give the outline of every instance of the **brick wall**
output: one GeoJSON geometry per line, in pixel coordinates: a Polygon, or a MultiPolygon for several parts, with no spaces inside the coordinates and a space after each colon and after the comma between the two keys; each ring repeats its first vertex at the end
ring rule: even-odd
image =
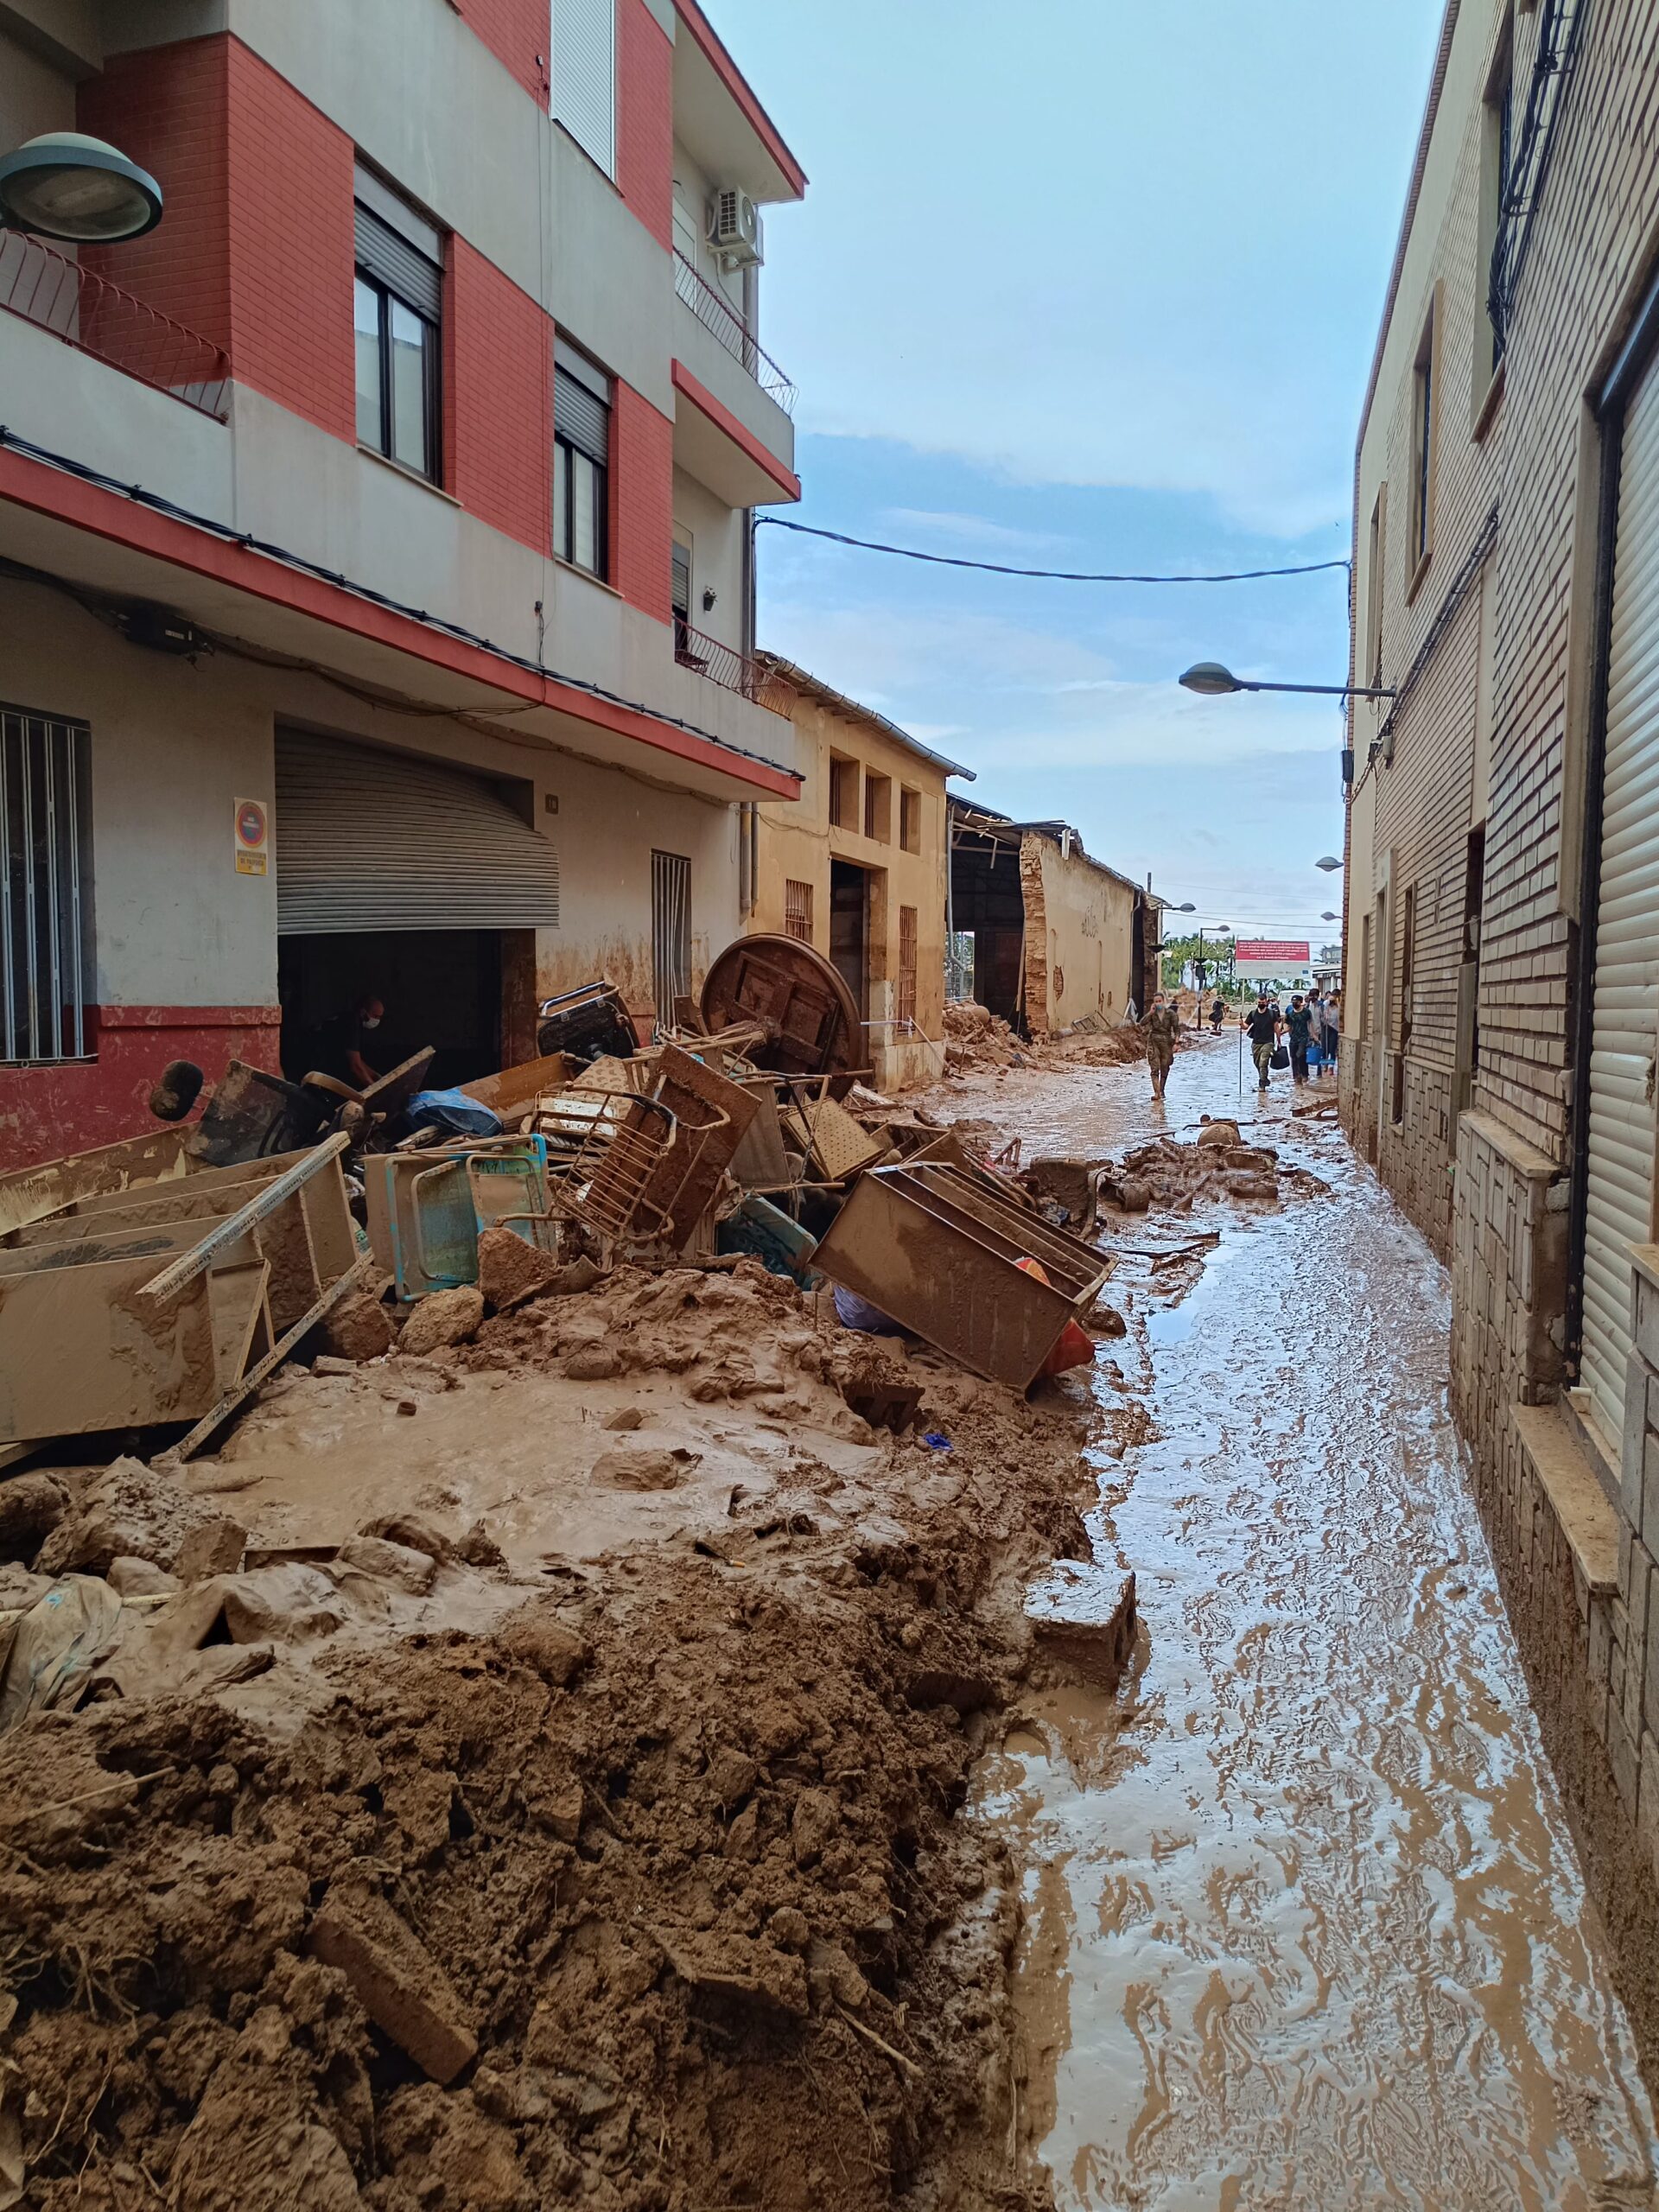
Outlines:
{"type": "Polygon", "coordinates": [[[351,140],[240,41],[231,40],[228,52],[229,207],[233,363],[235,376],[338,437],[355,442],[355,387],[353,315],[354,150],[351,140]]]}
{"type": "Polygon", "coordinates": [[[452,238],[444,337],[444,427],[447,486],[472,513],[540,553],[550,543],[552,324],[541,308],[462,238],[452,238]]]}
{"type": "MultiPolygon", "coordinates": [[[[1583,402],[1615,350],[1659,251],[1659,169],[1650,153],[1659,105],[1659,14],[1642,0],[1608,0],[1586,12],[1511,325],[1502,396],[1484,427],[1472,419],[1478,287],[1479,105],[1440,118],[1440,140],[1460,147],[1451,204],[1438,224],[1433,260],[1446,305],[1434,550],[1428,576],[1409,601],[1395,550],[1384,567],[1384,682],[1407,670],[1445,593],[1444,579],[1494,501],[1501,519],[1489,565],[1491,755],[1481,901],[1480,1052],[1472,1108],[1457,1122],[1450,1215],[1452,1408],[1471,1448],[1471,1477],[1540,1721],[1638,2035],[1649,2058],[1659,2047],[1659,1491],[1649,1510],[1646,1459],[1659,1448],[1659,1312],[1636,1360],[1618,1483],[1564,1408],[1555,1413],[1581,1491],[1619,1532],[1618,1590],[1592,1590],[1514,1409],[1552,1406],[1572,1380],[1566,1336],[1573,1033],[1588,658],[1594,629],[1595,495],[1601,462],[1583,402]]],[[[1430,1161],[1444,1154],[1446,1023],[1456,964],[1450,923],[1421,924],[1402,1127],[1392,1128],[1392,1053],[1399,1038],[1404,889],[1416,883],[1420,918],[1442,909],[1470,812],[1479,616],[1454,620],[1396,718],[1395,765],[1377,767],[1375,849],[1352,868],[1357,882],[1389,859],[1394,990],[1366,1047],[1344,1053],[1344,1121],[1420,1224],[1442,1242],[1430,1161]]],[[[1390,536],[1399,544],[1411,447],[1411,379],[1376,394],[1370,438],[1386,437],[1390,536]]],[[[1516,12],[1517,118],[1526,105],[1541,10],[1516,12]]],[[[1458,36],[1493,37],[1499,10],[1464,2],[1458,36]]],[[[1364,579],[1357,588],[1356,665],[1363,666],[1364,579]]],[[[1402,296],[1396,311],[1414,332],[1424,302],[1402,296]]],[[[1355,715],[1362,749],[1375,716],[1355,715]]],[[[1370,503],[1356,524],[1363,559],[1370,503]]]]}
{"type": "Polygon", "coordinates": [[[111,57],[105,73],[81,84],[77,93],[77,126],[117,145],[158,179],[163,191],[167,219],[146,237],[111,248],[82,248],[81,263],[226,349],[232,339],[228,196],[227,83],[229,40],[221,35],[111,57]]]}
{"type": "Polygon", "coordinates": [[[550,37],[550,0],[450,0],[463,21],[530,94],[545,107],[549,92],[545,64],[550,37]]]}
{"type": "Polygon", "coordinates": [[[87,255],[88,264],[230,352],[234,376],[332,433],[350,441],[356,435],[352,313],[353,150],[350,140],[237,39],[219,36],[114,57],[106,73],[80,87],[77,117],[84,129],[116,143],[158,177],[167,201],[166,220],[145,239],[87,255]]]}
{"type": "Polygon", "coordinates": [[[665,624],[671,619],[672,465],[673,425],[667,417],[620,378],[615,384],[609,523],[612,552],[612,583],[633,605],[665,624]]]}
{"type": "Polygon", "coordinates": [[[672,46],[643,0],[616,0],[617,115],[616,181],[627,206],[666,250],[672,245],[672,46]]]}

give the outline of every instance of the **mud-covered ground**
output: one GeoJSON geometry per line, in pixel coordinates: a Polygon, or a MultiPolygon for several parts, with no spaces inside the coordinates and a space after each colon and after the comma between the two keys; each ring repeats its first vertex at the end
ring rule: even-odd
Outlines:
{"type": "Polygon", "coordinates": [[[1239,1114],[1243,1138],[1279,1150],[1281,1191],[1321,1189],[1270,1208],[1205,1205],[1113,1232],[1126,1248],[1196,1242],[1172,1261],[1126,1259],[1112,1287],[1132,1326],[1117,1365],[1147,1418],[1121,1452],[1096,1447],[1102,1504],[1089,1521],[1100,1562],[1137,1571],[1145,1663],[1116,1700],[1029,1696],[978,1779],[977,1808],[1014,1836],[1026,1873],[1017,1988],[1023,2048],[1021,2120],[1065,2212],[1136,2207],[1597,2212],[1655,2202],[1656,2129],[1637,2051],[1539,1738],[1446,1405],[1448,1298],[1444,1271],[1328,1122],[1295,1118],[1284,1077],[1260,1101],[1232,1033],[1179,1058],[1161,1108],[1139,1071],[976,1079],[955,1094],[957,1111],[997,1115],[1045,1149],[1137,1151],[1211,1115],[1239,1114]]]}
{"type": "MultiPolygon", "coordinates": [[[[1076,1638],[1046,1661],[1021,1608],[1029,1578],[1058,1556],[1084,1557],[1085,1387],[1062,1381],[1027,1404],[924,1351],[882,1348],[747,1262],[731,1274],[632,1274],[490,1321],[460,1350],[283,1382],[214,1459],[187,1471],[191,1506],[238,1516],[248,1563],[136,1616],[80,1711],[35,1717],[0,1742],[0,2202],[52,2207],[507,2212],[566,2201],[634,2212],[1025,2205],[1015,2164],[1007,1968],[1016,1935],[1011,1869],[995,1830],[960,1818],[971,1771],[1021,1681],[1068,1678],[1076,1638]],[[902,1435],[870,1428],[854,1408],[884,1382],[921,1389],[918,1421],[902,1435]],[[201,1651],[177,1624],[225,1599],[201,1651]]],[[[50,1539],[59,1558],[144,1543],[143,1497],[107,1507],[92,1474],[50,1539]]]]}

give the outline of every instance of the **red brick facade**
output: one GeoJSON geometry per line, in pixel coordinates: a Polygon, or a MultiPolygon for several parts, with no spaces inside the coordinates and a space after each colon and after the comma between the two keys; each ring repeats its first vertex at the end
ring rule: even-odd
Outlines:
{"type": "Polygon", "coordinates": [[[354,149],[350,139],[238,41],[230,41],[228,55],[230,227],[233,371],[238,378],[338,437],[356,441],[353,313],[354,149]]]}
{"type": "Polygon", "coordinates": [[[672,46],[643,0],[617,0],[616,20],[617,130],[615,180],[626,205],[665,250],[672,245],[672,46]]]}
{"type": "Polygon", "coordinates": [[[620,378],[615,383],[609,519],[613,585],[636,607],[665,624],[671,619],[671,572],[673,423],[620,378]]]}
{"type": "Polygon", "coordinates": [[[227,350],[232,338],[227,73],[229,39],[218,35],[111,58],[104,73],[80,85],[77,97],[77,126],[120,147],[160,181],[167,202],[167,219],[147,236],[110,249],[82,248],[81,263],[227,350]]]}
{"type": "Polygon", "coordinates": [[[224,35],[114,57],[106,73],[80,87],[77,118],[84,129],[117,143],[159,178],[168,201],[168,219],[147,238],[86,261],[156,308],[226,348],[236,378],[340,438],[355,439],[352,318],[353,149],[350,140],[238,40],[224,35]]]}
{"type": "Polygon", "coordinates": [[[462,238],[452,238],[444,340],[444,436],[447,486],[471,513],[541,553],[550,544],[551,383],[552,326],[545,313],[462,238]]]}
{"type": "Polygon", "coordinates": [[[550,33],[550,0],[452,0],[461,17],[525,90],[544,105],[550,92],[546,65],[550,33]]]}

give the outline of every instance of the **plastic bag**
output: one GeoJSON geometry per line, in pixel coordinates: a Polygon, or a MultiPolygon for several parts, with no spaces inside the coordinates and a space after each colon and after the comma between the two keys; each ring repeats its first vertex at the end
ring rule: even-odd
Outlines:
{"type": "Polygon", "coordinates": [[[460,1089],[416,1092],[406,1110],[406,1118],[411,1130],[430,1128],[463,1136],[486,1137],[502,1134],[503,1123],[494,1111],[460,1089]]]}

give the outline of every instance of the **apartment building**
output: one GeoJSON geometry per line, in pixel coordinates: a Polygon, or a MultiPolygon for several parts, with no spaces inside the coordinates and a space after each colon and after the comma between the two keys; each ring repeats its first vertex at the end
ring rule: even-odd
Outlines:
{"type": "Polygon", "coordinates": [[[1635,0],[1449,0],[1356,456],[1353,679],[1393,695],[1353,706],[1347,842],[1343,1116],[1355,1141],[1452,1268],[1453,1404],[1541,1719],[1644,2048],[1659,2049],[1659,1247],[1655,1246],[1655,1066],[1659,1050],[1659,690],[1653,683],[1659,585],[1659,168],[1651,154],[1659,15],[1635,0]]]}
{"type": "Polygon", "coordinates": [[[0,1164],[10,1166],[132,1133],[156,1071],[176,1056],[217,1074],[232,1055],[299,1072],[337,1016],[366,992],[385,1003],[384,1059],[432,1042],[449,1078],[532,1050],[537,999],[606,972],[645,1026],[738,931],[743,809],[797,794],[796,732],[753,661],[750,511],[797,498],[790,386],[760,342],[763,209],[801,197],[804,173],[695,0],[3,0],[0,7],[0,156],[40,133],[77,130],[111,142],[160,183],[164,216],[146,237],[79,249],[0,230],[0,1164]]]}
{"type": "Polygon", "coordinates": [[[941,1072],[944,980],[948,778],[973,779],[973,772],[923,746],[895,724],[778,655],[761,656],[768,679],[792,708],[804,784],[800,802],[757,805],[747,925],[750,931],[792,935],[830,957],[849,988],[864,1024],[873,1080],[887,1090],[936,1081],[941,1072]]]}

